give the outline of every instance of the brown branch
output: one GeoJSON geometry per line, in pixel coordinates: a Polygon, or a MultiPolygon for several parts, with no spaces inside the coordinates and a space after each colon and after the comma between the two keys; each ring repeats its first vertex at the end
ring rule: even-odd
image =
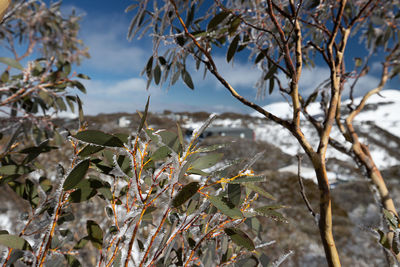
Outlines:
{"type": "Polygon", "coordinates": [[[250,23],[243,18],[242,16],[238,15],[237,15],[229,9],[228,9],[218,0],[214,0],[222,10],[229,13],[242,21],[242,23],[243,23],[249,27],[259,31],[267,33],[271,35],[272,37],[276,42],[278,46],[282,49],[282,45],[279,40],[277,36],[271,31],[269,30],[258,26],[250,23]]]}
{"type": "Polygon", "coordinates": [[[193,42],[205,56],[207,59],[207,61],[204,61],[206,66],[211,73],[219,80],[224,87],[228,89],[232,96],[234,97],[245,105],[257,111],[263,115],[268,119],[270,119],[290,130],[290,124],[289,122],[278,117],[267,111],[258,105],[250,101],[249,101],[239,94],[236,91],[219,73],[216,65],[210,54],[206,50],[206,49],[202,47],[196,39],[188,30],[178,11],[176,4],[174,0],[170,0],[170,1],[174,7],[175,13],[181,24],[184,29],[186,35],[191,38],[193,42]]]}
{"type": "MultiPolygon", "coordinates": [[[[369,0],[360,10],[358,14],[352,19],[348,26],[348,28],[349,28],[353,27],[355,23],[359,20],[364,12],[368,7],[374,0],[369,0]]],[[[379,1],[376,1],[375,5],[371,9],[368,13],[372,11],[376,6],[379,1]]]]}
{"type": "Polygon", "coordinates": [[[298,179],[300,187],[300,192],[303,199],[309,211],[314,218],[316,218],[316,214],[312,208],[312,207],[306,195],[304,185],[301,176],[301,155],[297,155],[298,163],[298,179]]]}
{"type": "Polygon", "coordinates": [[[273,11],[272,2],[272,0],[268,0],[268,5],[267,12],[270,16],[271,19],[279,34],[281,41],[283,44],[283,49],[281,49],[284,55],[285,61],[286,64],[293,80],[297,80],[295,67],[291,58],[288,44],[286,40],[285,35],[280,25],[277,20],[275,15],[273,11]]]}

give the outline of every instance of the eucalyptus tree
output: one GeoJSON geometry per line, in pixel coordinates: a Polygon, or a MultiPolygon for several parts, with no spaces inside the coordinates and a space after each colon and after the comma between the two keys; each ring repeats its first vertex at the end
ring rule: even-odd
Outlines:
{"type": "Polygon", "coordinates": [[[16,149],[15,144],[21,133],[36,132],[38,138],[32,138],[34,142],[38,143],[51,136],[53,125],[49,119],[51,115],[61,111],[74,110],[74,106],[79,100],[70,89],[76,88],[85,93],[85,88],[78,78],[89,78],[86,76],[72,71],[73,64],[79,64],[82,59],[89,56],[88,50],[78,36],[80,16],[74,13],[66,16],[61,13],[60,8],[61,2],[54,3],[48,6],[42,1],[20,1],[2,1],[4,11],[0,24],[0,42],[2,54],[0,61],[3,68],[0,83],[0,111],[5,122],[4,126],[0,131],[9,137],[8,144],[2,148],[2,158],[12,151],[10,148],[16,149]]]}
{"type": "MultiPolygon", "coordinates": [[[[398,75],[400,69],[398,37],[399,21],[399,1],[361,0],[354,1],[336,0],[319,1],[287,0],[263,0],[241,1],[226,0],[202,1],[184,1],[176,0],[154,1],[145,0],[132,4],[126,11],[136,10],[128,32],[128,38],[150,34],[153,40],[153,52],[144,70],[149,82],[153,81],[157,84],[163,83],[173,86],[180,77],[190,89],[194,88],[189,65],[193,63],[197,71],[203,66],[205,75],[210,74],[238,101],[263,115],[265,119],[275,122],[290,132],[297,140],[311,161],[314,167],[320,193],[318,222],[321,239],[329,266],[340,266],[340,259],[332,231],[332,211],[331,194],[326,165],[326,152],[329,146],[351,156],[377,189],[382,206],[397,219],[397,213],[384,181],[372,158],[367,146],[360,141],[353,125],[354,119],[364,107],[366,102],[371,95],[380,91],[388,80],[398,75]],[[254,81],[260,96],[278,90],[292,106],[293,112],[290,119],[279,117],[241,95],[221,73],[215,59],[224,50],[227,62],[231,62],[242,53],[260,70],[259,80],[254,81]],[[326,65],[330,74],[326,82],[312,93],[298,85],[304,68],[315,68],[315,66],[326,65]],[[382,62],[382,74],[380,83],[374,88],[363,88],[362,92],[356,92],[355,86],[361,77],[367,74],[370,67],[377,55],[381,56],[378,60],[382,62]],[[314,124],[319,136],[319,143],[314,147],[308,137],[303,134],[301,114],[314,124]],[[307,111],[308,104],[319,100],[325,115],[318,119],[309,115],[307,111]],[[349,45],[353,46],[357,45],[362,58],[355,58],[345,50],[349,45]],[[332,127],[338,127],[345,140],[337,141],[331,135],[332,127]],[[369,89],[360,103],[356,103],[353,96],[364,92],[369,89]],[[350,97],[351,103],[346,106],[342,106],[342,100],[350,97]]],[[[395,239],[388,247],[399,260],[395,239]]]]}

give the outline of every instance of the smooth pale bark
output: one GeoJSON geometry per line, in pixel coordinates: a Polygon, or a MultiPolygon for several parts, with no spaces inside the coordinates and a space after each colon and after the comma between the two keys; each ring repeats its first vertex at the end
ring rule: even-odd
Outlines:
{"type": "Polygon", "coordinates": [[[7,9],[11,2],[11,0],[0,0],[0,20],[2,20],[5,13],[7,9]]]}

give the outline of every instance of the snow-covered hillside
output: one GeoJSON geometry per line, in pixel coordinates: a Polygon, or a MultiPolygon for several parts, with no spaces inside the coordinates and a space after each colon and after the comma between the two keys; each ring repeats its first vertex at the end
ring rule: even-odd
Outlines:
{"type": "MultiPolygon", "coordinates": [[[[400,158],[390,154],[382,145],[386,145],[390,148],[395,149],[400,145],[395,140],[400,138],[400,91],[396,90],[384,90],[378,95],[374,95],[370,97],[365,108],[356,118],[354,123],[356,128],[360,134],[361,138],[369,144],[375,161],[380,168],[386,168],[400,163],[400,158]]],[[[259,121],[249,126],[255,130],[257,140],[261,140],[275,144],[283,149],[283,151],[289,154],[294,155],[302,151],[296,140],[292,137],[288,131],[283,130],[283,128],[275,124],[259,121]]],[[[292,107],[286,102],[281,102],[268,105],[263,108],[278,116],[284,118],[290,117],[292,113],[292,107]]],[[[305,136],[309,139],[314,146],[317,146],[318,136],[312,126],[308,122],[302,122],[305,136]]],[[[342,160],[349,160],[348,157],[330,148],[327,154],[327,158],[336,158],[342,160]]],[[[313,116],[317,116],[322,113],[318,103],[313,103],[308,107],[309,113],[313,116]]],[[[334,138],[344,142],[344,140],[337,128],[333,128],[332,135],[334,138]]],[[[354,104],[358,104],[362,98],[355,99],[354,104]]],[[[251,114],[256,117],[262,117],[257,113],[251,114]]]]}
{"type": "MultiPolygon", "coordinates": [[[[394,90],[384,90],[378,95],[374,95],[369,99],[365,108],[355,119],[354,125],[362,141],[369,145],[373,157],[379,168],[383,169],[400,164],[400,91],[394,90]]],[[[259,114],[253,113],[251,118],[246,120],[242,119],[216,119],[213,124],[214,126],[237,127],[248,127],[254,130],[256,140],[260,141],[264,141],[279,147],[283,152],[294,156],[299,153],[304,153],[297,141],[287,130],[271,121],[267,121],[259,114]]],[[[292,113],[292,109],[286,101],[265,106],[266,110],[282,118],[289,118],[292,113]]],[[[319,137],[313,126],[305,120],[302,120],[302,128],[305,135],[314,147],[318,146],[319,137]]],[[[349,157],[329,147],[327,154],[327,158],[336,159],[343,162],[353,162],[349,157]]],[[[308,109],[311,115],[316,116],[322,114],[318,103],[312,103],[308,109]]],[[[331,136],[343,143],[346,143],[344,139],[337,128],[333,128],[331,136]]],[[[190,128],[196,128],[201,122],[194,121],[190,118],[184,126],[190,128]]],[[[356,98],[353,104],[358,104],[362,98],[356,98]]],[[[342,174],[339,178],[344,179],[352,179],[342,174]]],[[[333,170],[332,175],[337,177],[337,171],[333,170]]],[[[340,166],[335,168],[340,170],[340,166]]]]}

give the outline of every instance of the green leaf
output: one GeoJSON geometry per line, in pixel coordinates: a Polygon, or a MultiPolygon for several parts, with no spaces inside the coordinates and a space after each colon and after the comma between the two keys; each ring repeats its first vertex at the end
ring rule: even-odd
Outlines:
{"type": "Polygon", "coordinates": [[[265,53],[267,53],[267,51],[264,51],[264,50],[260,52],[257,56],[255,60],[255,64],[259,63],[265,56],[265,53]]]}
{"type": "Polygon", "coordinates": [[[391,225],[392,227],[397,228],[399,227],[399,221],[397,217],[395,215],[389,211],[385,209],[383,209],[383,211],[384,215],[387,220],[391,225]]]}
{"type": "Polygon", "coordinates": [[[87,157],[98,152],[102,151],[105,148],[101,146],[88,144],[77,154],[81,157],[87,157]]]}
{"type": "Polygon", "coordinates": [[[78,203],[86,201],[96,195],[96,189],[92,181],[88,180],[89,179],[84,179],[76,185],[77,190],[76,190],[70,194],[70,198],[72,203],[78,203]]]}
{"type": "Polygon", "coordinates": [[[276,200],[272,195],[253,183],[245,183],[245,186],[250,189],[259,194],[260,195],[272,200],[276,200]]]}
{"type": "Polygon", "coordinates": [[[399,236],[398,232],[397,234],[395,233],[393,237],[392,244],[392,249],[393,251],[396,255],[400,253],[399,248],[399,236]]]}
{"type": "Polygon", "coordinates": [[[11,67],[18,69],[22,71],[24,69],[22,65],[19,62],[14,59],[6,57],[0,57],[0,62],[5,64],[11,67]]]}
{"type": "Polygon", "coordinates": [[[200,169],[200,170],[212,167],[213,166],[222,159],[223,155],[222,153],[213,153],[215,154],[210,154],[203,156],[199,158],[193,162],[191,167],[195,169],[200,169]]]}
{"type": "Polygon", "coordinates": [[[225,232],[231,239],[234,243],[251,251],[255,250],[255,246],[252,240],[242,231],[238,229],[234,228],[225,228],[224,230],[225,232]]]}
{"type": "Polygon", "coordinates": [[[77,77],[83,79],[90,80],[90,77],[84,74],[80,74],[82,73],[78,74],[77,73],[77,77]]]}
{"type": "Polygon", "coordinates": [[[192,79],[190,75],[186,70],[187,69],[182,69],[181,74],[181,76],[186,85],[191,89],[194,90],[194,85],[192,79]]]}
{"type": "Polygon", "coordinates": [[[167,146],[163,146],[159,148],[151,155],[151,159],[155,161],[160,160],[165,158],[171,154],[171,151],[167,146]]]}
{"type": "Polygon", "coordinates": [[[235,36],[235,37],[232,41],[228,49],[227,56],[227,62],[230,62],[234,56],[235,52],[236,54],[237,48],[240,40],[240,36],[239,34],[235,36]]]}
{"type": "Polygon", "coordinates": [[[12,175],[16,174],[20,175],[32,172],[33,170],[30,168],[26,166],[10,165],[5,165],[1,167],[0,168],[0,174],[5,175],[12,175]]]}
{"type": "Polygon", "coordinates": [[[86,224],[86,226],[88,234],[89,239],[94,247],[100,250],[102,249],[103,239],[103,232],[99,225],[94,221],[92,220],[88,220],[86,224]]]}
{"type": "Polygon", "coordinates": [[[161,76],[161,69],[159,65],[157,64],[155,68],[154,69],[153,74],[154,72],[154,80],[157,86],[160,82],[161,76]]]}
{"type": "Polygon", "coordinates": [[[78,267],[82,266],[80,262],[79,261],[75,256],[71,255],[69,255],[65,254],[64,256],[68,264],[68,266],[73,267],[78,267]]]}
{"type": "Polygon", "coordinates": [[[194,17],[195,9],[196,5],[191,5],[193,6],[189,9],[188,10],[185,23],[186,27],[189,27],[192,22],[194,17]]]}
{"type": "Polygon", "coordinates": [[[148,61],[146,65],[146,74],[149,80],[152,76],[152,70],[153,60],[153,56],[151,56],[148,61]]]}
{"type": "Polygon", "coordinates": [[[271,79],[276,72],[277,70],[277,65],[273,64],[269,69],[267,73],[264,77],[264,81],[265,80],[271,79]]]}
{"type": "Polygon", "coordinates": [[[87,131],[83,131],[79,132],[74,136],[73,137],[81,141],[93,144],[102,146],[117,147],[123,147],[124,145],[122,141],[119,138],[109,134],[96,130],[85,130],[87,131]]]}
{"type": "Polygon", "coordinates": [[[356,58],[355,59],[355,67],[357,67],[357,68],[362,66],[363,62],[364,61],[360,58],[358,57],[356,58]]]}
{"type": "Polygon", "coordinates": [[[241,19],[238,17],[236,17],[231,23],[229,29],[229,35],[231,36],[235,33],[239,26],[241,22],[241,19]]]}
{"type": "Polygon", "coordinates": [[[178,122],[176,123],[177,127],[177,130],[180,144],[183,148],[184,145],[184,141],[183,137],[182,130],[178,122]]]}
{"type": "Polygon", "coordinates": [[[74,87],[75,87],[83,93],[86,94],[86,89],[82,83],[78,81],[73,81],[72,83],[74,87]]]}
{"type": "Polygon", "coordinates": [[[4,234],[0,234],[0,244],[1,244],[8,247],[13,249],[28,250],[32,251],[32,248],[28,242],[22,238],[14,235],[4,234]]]}
{"type": "Polygon", "coordinates": [[[237,184],[228,184],[227,188],[229,201],[236,207],[239,205],[241,197],[241,185],[237,184]]]}
{"type": "Polygon", "coordinates": [[[7,83],[9,80],[9,71],[7,70],[5,71],[4,71],[0,78],[3,83],[7,83]]]}
{"type": "Polygon", "coordinates": [[[264,176],[243,176],[245,177],[241,177],[229,182],[230,183],[234,183],[232,184],[239,183],[247,183],[262,182],[266,180],[266,177],[264,176]]]}
{"type": "Polygon", "coordinates": [[[178,207],[185,203],[187,201],[193,196],[196,194],[200,186],[198,182],[191,182],[183,187],[174,198],[172,202],[173,207],[178,207]]]}
{"type": "Polygon", "coordinates": [[[150,97],[149,95],[146,103],[144,112],[142,116],[141,117],[141,121],[138,129],[138,133],[140,133],[140,132],[143,128],[144,124],[145,124],[148,112],[149,104],[150,97]]]}
{"type": "Polygon", "coordinates": [[[376,230],[380,236],[379,242],[384,248],[385,246],[385,248],[390,250],[391,246],[387,236],[387,234],[382,231],[378,229],[376,230]]]}
{"type": "Polygon", "coordinates": [[[163,132],[159,132],[158,135],[161,136],[162,142],[171,149],[176,152],[179,152],[180,146],[179,138],[175,133],[167,131],[161,131],[163,132]]]}
{"type": "Polygon", "coordinates": [[[287,222],[287,219],[280,213],[276,211],[275,210],[282,207],[283,206],[265,206],[257,208],[254,210],[261,215],[268,217],[273,218],[282,222],[287,222]]]}
{"type": "Polygon", "coordinates": [[[78,183],[84,178],[88,170],[90,163],[90,161],[91,160],[87,159],[82,161],[74,167],[67,177],[63,185],[63,189],[66,191],[75,188],[78,183]]]}
{"type": "Polygon", "coordinates": [[[269,81],[269,94],[273,94],[272,93],[274,89],[274,86],[275,80],[273,76],[269,81]]]}
{"type": "Polygon", "coordinates": [[[220,23],[224,21],[224,19],[230,14],[227,12],[223,11],[223,12],[216,14],[216,16],[211,19],[207,26],[207,31],[214,30],[220,23]]]}
{"type": "Polygon", "coordinates": [[[68,62],[66,62],[63,67],[63,71],[66,76],[68,76],[70,74],[71,70],[71,64],[68,62]]]}
{"type": "Polygon", "coordinates": [[[78,105],[79,115],[79,122],[81,126],[84,122],[84,114],[83,112],[82,103],[79,97],[76,94],[76,101],[78,105]]]}
{"type": "Polygon", "coordinates": [[[76,245],[72,248],[75,249],[80,249],[84,247],[89,241],[89,237],[87,236],[86,236],[82,238],[75,244],[76,245]]]}
{"type": "Polygon", "coordinates": [[[223,200],[221,196],[211,196],[210,194],[209,198],[210,202],[219,210],[224,214],[233,219],[239,219],[243,218],[243,215],[240,210],[234,207],[232,207],[226,203],[227,202],[223,200]]]}

